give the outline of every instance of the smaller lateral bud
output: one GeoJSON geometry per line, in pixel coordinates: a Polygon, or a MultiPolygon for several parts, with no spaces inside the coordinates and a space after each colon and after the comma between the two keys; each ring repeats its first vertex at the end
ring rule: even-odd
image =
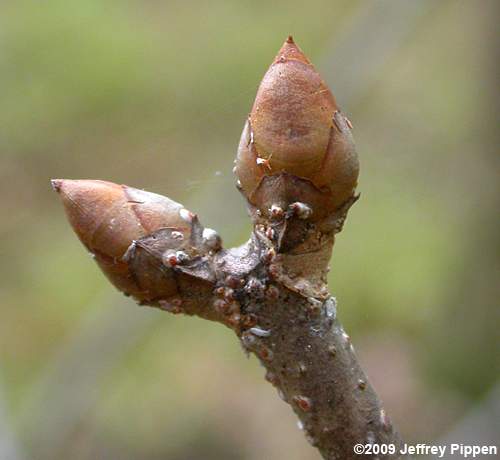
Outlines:
{"type": "Polygon", "coordinates": [[[118,289],[142,302],[168,298],[178,293],[173,272],[164,267],[162,256],[168,250],[176,259],[176,263],[182,263],[186,258],[183,251],[192,234],[192,224],[183,218],[181,205],[165,197],[126,186],[98,180],[53,180],[52,185],[61,197],[69,221],[81,241],[94,256],[96,261],[107,277],[118,289]]]}
{"type": "Polygon", "coordinates": [[[349,121],[339,110],[334,97],[321,77],[290,36],[284,44],[262,80],[251,112],[243,130],[236,160],[235,172],[241,186],[241,190],[250,203],[268,217],[272,203],[285,209],[294,202],[301,202],[313,210],[306,218],[316,220],[332,213],[353,196],[357,181],[359,168],[349,121]]]}

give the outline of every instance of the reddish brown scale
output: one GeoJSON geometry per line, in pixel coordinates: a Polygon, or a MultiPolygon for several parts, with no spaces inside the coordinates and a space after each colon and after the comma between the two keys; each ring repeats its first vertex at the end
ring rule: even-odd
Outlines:
{"type": "Polygon", "coordinates": [[[168,256],[167,255],[166,259],[169,265],[173,267],[179,264],[179,261],[176,255],[172,254],[168,256]]]}
{"type": "Polygon", "coordinates": [[[310,399],[306,397],[301,395],[297,395],[292,398],[292,400],[302,411],[307,412],[311,411],[312,407],[312,403],[310,399]]]}
{"type": "Polygon", "coordinates": [[[358,388],[363,391],[365,390],[367,385],[365,381],[360,379],[358,382],[358,388]]]}

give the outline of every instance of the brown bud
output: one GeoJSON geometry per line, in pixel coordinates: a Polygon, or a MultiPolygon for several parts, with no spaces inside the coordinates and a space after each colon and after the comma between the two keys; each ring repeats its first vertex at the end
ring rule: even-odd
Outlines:
{"type": "MultiPolygon", "coordinates": [[[[139,253],[141,238],[154,238],[154,232],[168,230],[171,241],[170,247],[179,247],[190,239],[192,226],[186,217],[187,211],[179,204],[165,197],[126,186],[98,180],[52,180],[53,187],[61,196],[69,221],[81,241],[94,256],[101,269],[115,286],[126,294],[132,295],[141,301],[148,301],[159,297],[168,298],[176,293],[176,286],[172,273],[158,267],[162,262],[161,253],[151,257],[144,257],[139,253]],[[130,257],[137,252],[136,257],[130,257]]],[[[149,244],[147,256],[154,250],[154,244],[149,244]]]]}
{"type": "Polygon", "coordinates": [[[338,208],[353,195],[357,182],[359,168],[349,122],[339,111],[334,97],[315,69],[289,36],[262,80],[251,112],[242,134],[237,155],[235,172],[241,184],[242,191],[249,201],[266,215],[273,204],[286,209],[292,202],[303,202],[312,208],[311,218],[320,218],[338,208]]]}

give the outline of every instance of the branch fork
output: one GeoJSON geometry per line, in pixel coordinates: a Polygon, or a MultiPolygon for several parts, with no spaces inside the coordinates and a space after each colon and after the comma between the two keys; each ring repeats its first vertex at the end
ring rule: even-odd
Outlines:
{"type": "MultiPolygon", "coordinates": [[[[240,247],[225,249],[217,232],[202,225],[197,215],[167,197],[104,181],[90,180],[53,180],[52,185],[62,199],[68,218],[76,233],[110,281],[122,292],[135,298],[140,304],[153,306],[171,313],[194,315],[223,324],[234,331],[246,352],[256,355],[266,370],[266,380],[276,387],[281,398],[291,405],[309,442],[319,450],[326,460],[358,458],[352,449],[356,443],[381,443],[400,445],[401,441],[357,361],[350,338],[337,319],[337,301],[328,293],[327,272],[336,233],[340,232],[349,209],[359,197],[355,192],[359,168],[351,132],[352,124],[338,108],[334,97],[305,55],[289,36],[263,79],[241,137],[234,168],[238,188],[247,201],[254,227],[250,240],[240,247]]],[[[400,457],[380,455],[380,459],[400,457]]]]}

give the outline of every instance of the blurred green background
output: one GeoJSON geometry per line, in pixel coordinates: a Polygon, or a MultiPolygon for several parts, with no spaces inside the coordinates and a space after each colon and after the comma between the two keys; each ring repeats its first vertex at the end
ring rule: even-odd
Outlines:
{"type": "Polygon", "coordinates": [[[111,288],[71,231],[48,179],[55,177],[105,179],[168,195],[200,215],[204,224],[219,229],[227,246],[243,243],[251,230],[244,203],[235,189],[231,169],[239,136],[262,76],[287,35],[291,33],[330,85],[342,108],[353,122],[362,169],[359,189],[361,196],[335,246],[330,282],[345,327],[352,336],[358,354],[396,424],[407,441],[428,443],[446,439],[492,442],[498,434],[499,379],[499,315],[498,127],[497,34],[498,1],[381,0],[243,1],[71,0],[39,1],[2,1],[0,16],[0,460],[98,459],[191,460],[319,459],[319,455],[304,441],[289,407],[277,398],[255,358],[247,360],[230,330],[195,318],[176,317],[136,305],[111,288]]]}

